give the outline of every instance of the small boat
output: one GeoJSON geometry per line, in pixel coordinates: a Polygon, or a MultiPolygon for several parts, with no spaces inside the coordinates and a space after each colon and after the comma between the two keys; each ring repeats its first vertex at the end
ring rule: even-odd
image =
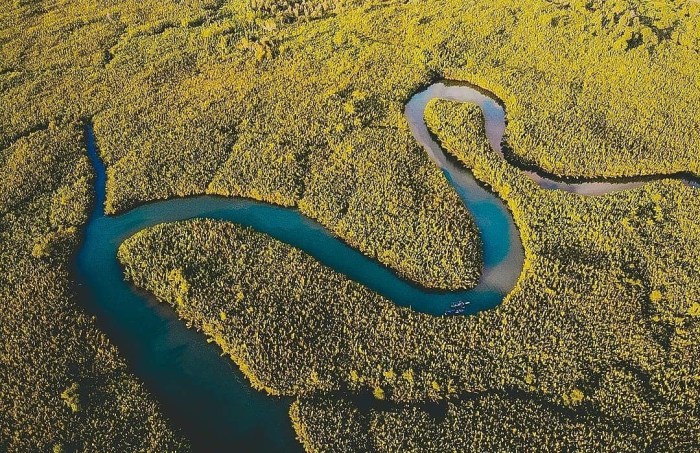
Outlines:
{"type": "Polygon", "coordinates": [[[451,306],[446,312],[446,314],[450,315],[454,315],[463,314],[466,308],[470,303],[470,301],[464,300],[459,300],[451,305],[451,306]]]}

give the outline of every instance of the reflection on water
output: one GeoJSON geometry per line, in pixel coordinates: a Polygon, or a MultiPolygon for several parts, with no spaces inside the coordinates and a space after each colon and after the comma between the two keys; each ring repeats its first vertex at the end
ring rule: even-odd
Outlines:
{"type": "MultiPolygon", "coordinates": [[[[199,451],[292,451],[300,449],[287,416],[289,399],[268,397],[251,389],[249,384],[229,358],[220,356],[220,350],[207,342],[203,335],[186,328],[171,308],[137,291],[125,282],[116,256],[119,245],[136,232],[159,223],[202,217],[227,220],[252,228],[305,251],[322,263],[392,300],[396,304],[434,315],[457,312],[468,314],[495,307],[513,287],[522,269],[523,253],[518,232],[504,203],[477,183],[469,171],[454,164],[433,140],[423,120],[424,107],[432,97],[479,104],[484,114],[487,134],[492,147],[502,155],[501,142],[505,126],[504,110],[495,99],[471,87],[438,83],[417,94],[407,104],[405,113],[413,133],[445,175],[473,216],[480,232],[484,250],[484,266],[478,286],[472,290],[443,293],[424,290],[399,278],[393,272],[343,243],[318,224],[293,210],[247,200],[206,196],[166,200],[147,204],[115,217],[104,216],[102,207],[105,199],[105,170],[98,156],[91,127],[85,128],[88,152],[96,172],[96,206],[89,219],[83,243],[76,257],[75,276],[81,290],[81,299],[124,355],[135,374],[144,381],[169,415],[199,451]]],[[[527,173],[543,187],[592,194],[633,187],[641,183],[619,184],[596,183],[568,184],[549,180],[535,173],[527,173]]]]}
{"type": "MultiPolygon", "coordinates": [[[[247,200],[206,196],[166,200],[147,204],[115,217],[104,216],[102,207],[105,199],[105,170],[97,153],[92,129],[87,127],[86,134],[89,155],[96,172],[96,204],[86,229],[84,242],[76,257],[76,278],[82,287],[82,299],[126,357],[134,372],[145,382],[169,415],[200,451],[288,451],[299,448],[287,416],[289,400],[268,397],[251,389],[249,384],[228,358],[221,357],[219,349],[206,342],[204,336],[185,327],[170,308],[137,291],[123,280],[122,270],[116,258],[117,249],[126,238],[143,229],[156,224],[198,217],[228,220],[257,230],[303,250],[324,264],[403,306],[435,315],[447,313],[453,305],[461,303],[460,311],[471,313],[496,306],[511,287],[520,271],[522,253],[514,225],[501,201],[480,187],[465,170],[447,164],[442,166],[446,176],[472,211],[482,234],[485,263],[484,276],[476,290],[446,293],[426,291],[397,277],[395,273],[343,243],[318,224],[293,210],[247,200]]],[[[416,137],[425,145],[436,147],[429,134],[416,137]]]]}

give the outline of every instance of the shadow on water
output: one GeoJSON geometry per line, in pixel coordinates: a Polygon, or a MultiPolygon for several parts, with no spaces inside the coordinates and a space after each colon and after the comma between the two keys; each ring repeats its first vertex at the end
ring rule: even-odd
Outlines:
{"type": "MultiPolygon", "coordinates": [[[[481,106],[491,146],[502,154],[501,142],[505,128],[505,111],[494,98],[468,85],[436,83],[413,96],[406,106],[406,116],[416,140],[423,145],[431,158],[441,169],[473,216],[481,235],[484,251],[484,267],[477,287],[469,291],[443,292],[429,291],[403,280],[386,267],[355,250],[297,211],[244,199],[203,196],[157,201],[140,206],[118,216],[104,216],[106,172],[98,153],[91,125],[85,127],[87,151],[96,173],[95,185],[96,201],[85,230],[84,240],[75,258],[74,271],[80,299],[124,355],[133,372],[144,381],[169,416],[191,442],[196,451],[245,451],[268,452],[300,450],[287,415],[290,399],[267,396],[252,389],[246,379],[230,359],[222,356],[219,348],[207,342],[204,335],[188,328],[168,305],[160,303],[123,280],[123,270],[116,257],[119,245],[136,232],[159,223],[196,218],[222,219],[255,229],[306,252],[322,263],[373,290],[400,305],[434,315],[453,313],[471,314],[495,307],[514,286],[522,270],[523,252],[517,229],[505,204],[475,180],[470,172],[449,159],[434,141],[423,120],[424,109],[430,99],[441,98],[474,103],[481,106]]],[[[566,183],[543,181],[548,187],[561,188],[566,183]]]]}

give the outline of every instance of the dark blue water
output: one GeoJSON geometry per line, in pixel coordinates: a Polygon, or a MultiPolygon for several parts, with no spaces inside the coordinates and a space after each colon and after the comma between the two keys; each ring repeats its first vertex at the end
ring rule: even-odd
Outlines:
{"type": "MultiPolygon", "coordinates": [[[[496,306],[514,285],[522,266],[522,250],[516,228],[504,204],[492,194],[477,184],[468,172],[463,169],[436,161],[473,215],[481,234],[484,250],[484,269],[478,286],[470,291],[443,293],[427,291],[399,278],[394,272],[343,243],[318,224],[294,210],[248,200],[207,196],[166,200],[147,204],[115,217],[103,215],[106,175],[89,125],[85,130],[88,153],[95,170],[96,204],[87,224],[84,241],[76,257],[76,279],[82,289],[81,298],[126,358],[130,367],[161,403],[166,413],[190,440],[197,451],[291,451],[299,449],[287,413],[290,399],[268,397],[254,390],[229,358],[221,357],[219,348],[208,343],[203,335],[185,327],[170,306],[158,303],[123,280],[123,271],[116,258],[119,245],[134,233],[159,223],[202,217],[227,220],[252,228],[305,251],[322,263],[401,305],[429,314],[442,315],[455,304],[468,302],[463,311],[468,314],[496,306]]],[[[417,130],[415,125],[421,125],[425,101],[435,94],[430,89],[415,96],[407,106],[407,115],[417,139],[432,155],[441,152],[426,130],[417,130]]],[[[488,125],[489,106],[483,105],[488,125]]]]}

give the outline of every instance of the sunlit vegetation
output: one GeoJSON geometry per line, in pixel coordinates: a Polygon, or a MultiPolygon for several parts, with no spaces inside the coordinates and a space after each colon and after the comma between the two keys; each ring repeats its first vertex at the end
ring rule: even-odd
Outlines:
{"type": "Polygon", "coordinates": [[[556,173],[602,177],[697,170],[699,83],[696,67],[698,47],[698,2],[517,2],[367,2],[220,1],[86,3],[77,0],[60,6],[22,1],[2,17],[4,38],[1,77],[0,143],[59,116],[93,117],[99,145],[109,168],[108,212],[118,212],[150,199],[207,192],[231,196],[238,195],[299,208],[358,249],[424,285],[444,288],[471,287],[478,273],[474,242],[465,239],[470,219],[440,174],[412,141],[402,117],[403,105],[411,93],[439,74],[486,84],[508,103],[510,144],[518,155],[556,173]],[[308,11],[309,19],[289,21],[287,11],[308,11]],[[319,4],[325,13],[315,18],[319,4]]]}
{"type": "Polygon", "coordinates": [[[284,0],[280,1],[270,0],[249,0],[249,5],[252,11],[259,14],[262,17],[269,17],[282,22],[288,23],[303,19],[317,19],[325,16],[331,13],[338,7],[335,0],[284,0]]]}
{"type": "Polygon", "coordinates": [[[181,439],[172,432],[154,400],[128,371],[123,360],[92,319],[79,307],[68,279],[71,252],[77,247],[79,228],[86,220],[91,194],[89,163],[84,151],[82,129],[78,124],[50,124],[0,150],[0,298],[2,305],[0,312],[0,451],[160,451],[186,448],[181,439]]]}
{"type": "Polygon", "coordinates": [[[699,48],[700,3],[691,0],[675,2],[597,1],[552,1],[544,10],[522,4],[512,8],[513,16],[505,23],[492,12],[476,34],[498,53],[483,48],[469,39],[455,38],[457,25],[445,34],[448,58],[462,69],[449,73],[458,78],[467,78],[496,92],[507,104],[509,121],[507,132],[509,143],[525,163],[533,163],[553,173],[567,176],[614,177],[680,172],[700,173],[696,150],[700,139],[699,112],[694,100],[700,96],[699,79],[692,68],[697,64],[699,48]]]}
{"type": "MultiPolygon", "coordinates": [[[[498,94],[508,106],[508,142],[518,158],[560,175],[603,177],[700,171],[700,73],[700,4],[695,1],[459,1],[185,0],[180,2],[91,0],[45,1],[16,0],[0,10],[0,238],[0,294],[4,300],[0,326],[0,450],[110,450],[169,450],[180,446],[155,405],[87,315],[74,302],[66,269],[89,203],[90,170],[82,150],[78,123],[90,117],[108,170],[108,212],[117,213],[149,200],[203,193],[249,197],[299,209],[355,247],[412,280],[435,288],[468,288],[477,282],[481,253],[472,220],[440,172],[413,141],[401,112],[409,95],[438,76],[474,81],[498,94]]],[[[367,394],[378,401],[410,405],[404,410],[355,415],[353,403],[303,401],[294,409],[307,446],[323,450],[322,441],[395,449],[405,434],[406,448],[440,438],[456,449],[469,448],[468,439],[446,437],[475,422],[469,411],[479,404],[486,420],[506,420],[495,434],[519,444],[604,446],[611,435],[621,447],[683,448],[698,441],[698,272],[698,194],[677,182],[655,183],[637,190],[596,199],[539,190],[485,147],[476,110],[442,103],[434,105],[427,118],[448,149],[508,201],[522,234],[528,260],[519,285],[500,308],[471,318],[433,318],[401,309],[271,239],[225,224],[200,221],[155,228],[133,238],[120,252],[132,279],[175,305],[180,314],[216,340],[239,364],[256,386],[274,393],[313,396],[332,389],[367,394]],[[431,420],[415,404],[448,400],[452,406],[443,422],[431,420]],[[587,432],[579,422],[559,418],[560,409],[597,418],[587,432]],[[540,436],[507,434],[523,428],[513,411],[521,411],[540,436]],[[347,430],[325,439],[332,420],[343,419],[347,430]],[[516,407],[501,402],[513,388],[524,395],[516,407]],[[484,391],[495,396],[464,404],[460,397],[484,391]],[[615,435],[622,426],[639,427],[638,434],[615,435]],[[231,246],[229,255],[211,243],[231,246]]],[[[489,433],[487,423],[469,429],[489,433]]]]}
{"type": "Polygon", "coordinates": [[[485,421],[472,428],[483,433],[483,446],[505,444],[525,446],[536,441],[555,448],[576,444],[634,449],[656,444],[685,449],[700,438],[694,407],[700,396],[695,341],[700,329],[695,314],[700,268],[696,257],[700,236],[695,220],[700,213],[700,200],[695,190],[675,180],[653,183],[634,190],[593,198],[542,189],[488,148],[478,108],[438,100],[428,106],[427,121],[445,147],[506,200],[522,233],[526,256],[525,270],[517,286],[499,308],[470,317],[433,317],[402,308],[333,272],[299,251],[259,233],[224,222],[201,220],[161,225],[139,233],[123,244],[119,255],[131,280],[173,305],[180,316],[212,338],[239,364],[254,386],[270,393],[331,399],[321,404],[334,414],[332,419],[314,415],[314,405],[292,411],[299,432],[311,450],[327,445],[360,442],[352,436],[367,436],[382,449],[393,452],[402,438],[415,447],[453,432],[456,450],[470,446],[454,427],[474,420],[474,397],[487,421],[505,420],[490,432],[485,421]],[[372,409],[362,431],[330,432],[355,419],[352,396],[346,404],[337,401],[336,393],[355,395],[406,408],[385,413],[382,404],[372,409]],[[425,404],[438,406],[450,402],[449,417],[418,425],[410,420],[431,415],[419,409],[425,404]],[[181,283],[167,277],[175,272],[187,282],[184,296],[181,283]],[[511,423],[516,433],[501,440],[511,423]],[[518,434],[532,424],[543,428],[518,434]],[[517,397],[516,406],[502,402],[517,397]]]}

